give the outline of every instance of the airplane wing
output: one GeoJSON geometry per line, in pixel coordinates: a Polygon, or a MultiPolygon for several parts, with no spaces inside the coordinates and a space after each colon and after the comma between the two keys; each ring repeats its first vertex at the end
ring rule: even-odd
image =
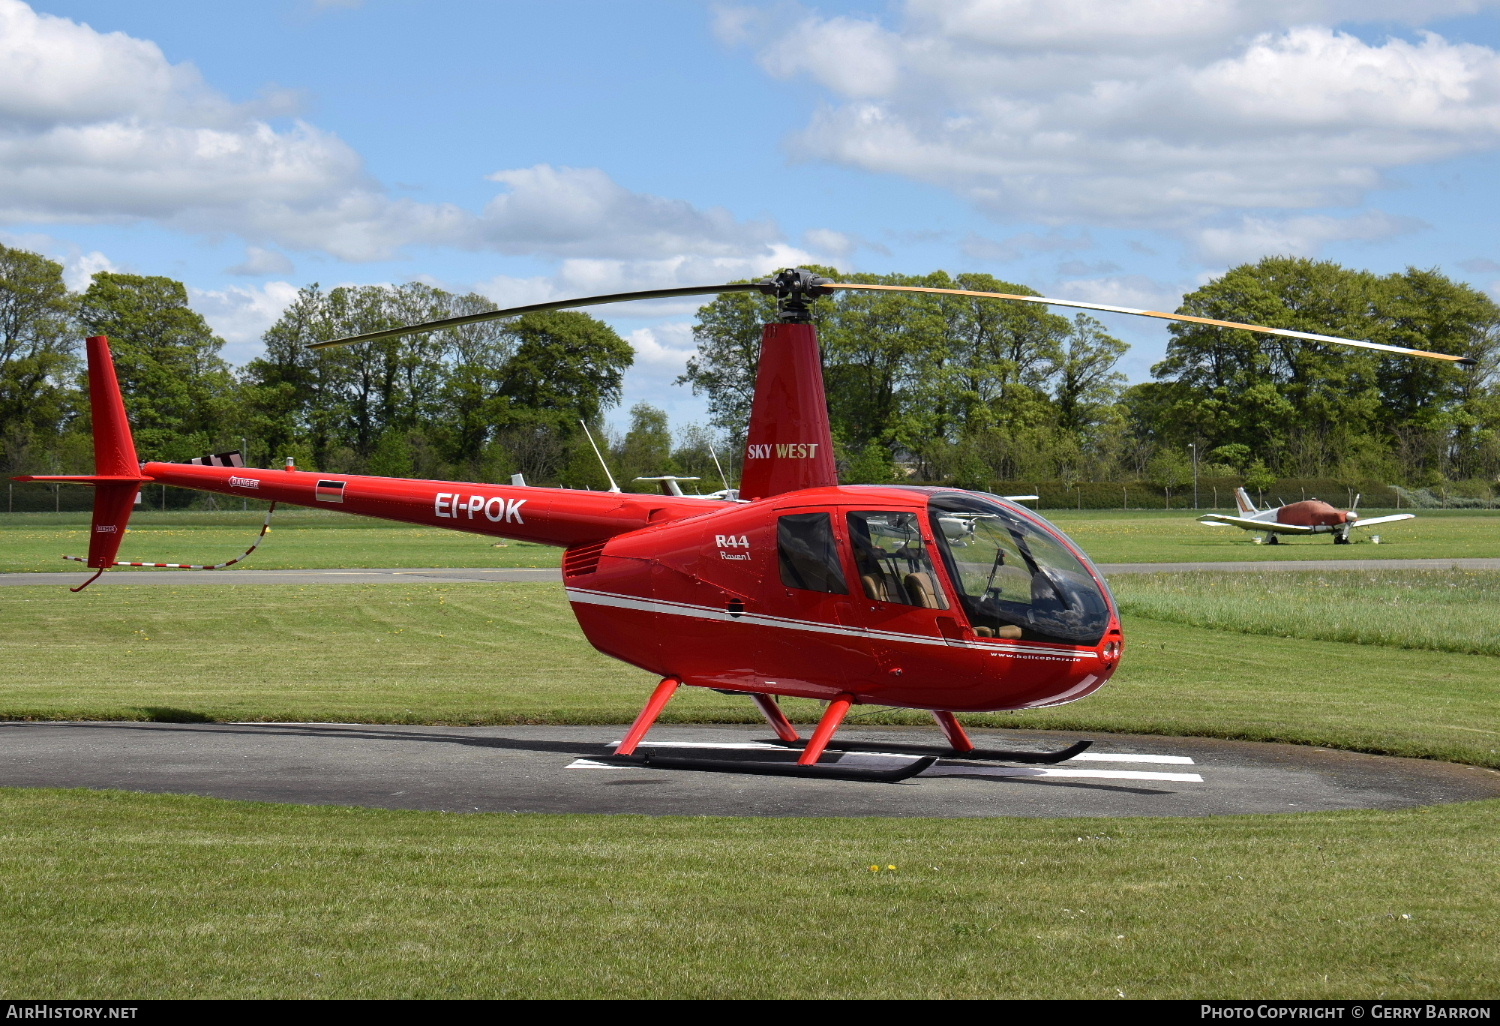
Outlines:
{"type": "Polygon", "coordinates": [[[1415,514],[1404,513],[1366,519],[1362,518],[1355,522],[1351,527],[1358,528],[1370,527],[1375,525],[1399,521],[1415,518],[1415,514]]]}
{"type": "Polygon", "coordinates": [[[1258,520],[1221,514],[1206,514],[1199,522],[1216,526],[1223,525],[1232,525],[1247,530],[1291,534],[1308,534],[1315,533],[1315,528],[1308,526],[1285,524],[1272,521],[1258,520]]]}

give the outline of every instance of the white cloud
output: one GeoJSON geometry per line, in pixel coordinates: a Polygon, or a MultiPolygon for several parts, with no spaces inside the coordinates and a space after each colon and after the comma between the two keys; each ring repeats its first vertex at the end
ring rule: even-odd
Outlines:
{"type": "Polygon", "coordinates": [[[731,12],[721,16],[721,36],[753,46],[763,67],[777,77],[809,76],[831,95],[792,145],[800,155],[940,184],[998,215],[1155,228],[1190,225],[1226,212],[1357,204],[1390,170],[1500,146],[1500,54],[1487,47],[1450,42],[1432,33],[1371,43],[1328,27],[1350,19],[1413,25],[1495,4],[1486,0],[1359,3],[1322,0],[906,0],[894,29],[875,21],[777,9],[778,17],[731,12]]]}
{"type": "Polygon", "coordinates": [[[57,239],[49,235],[38,233],[17,234],[0,231],[0,244],[40,254],[61,264],[64,283],[71,291],[78,292],[87,289],[94,275],[102,271],[117,272],[125,270],[100,251],[84,252],[77,244],[57,239]]]}
{"type": "Polygon", "coordinates": [[[1023,233],[997,240],[974,234],[967,236],[960,245],[961,252],[970,259],[1009,262],[1031,253],[1072,251],[1092,248],[1094,244],[1087,232],[1071,237],[1055,231],[1040,235],[1031,232],[1023,233]]]}
{"type": "Polygon", "coordinates": [[[228,273],[245,276],[288,275],[294,271],[294,265],[288,257],[279,252],[250,245],[247,250],[245,259],[239,264],[228,269],[228,273]]]}
{"type": "Polygon", "coordinates": [[[171,229],[207,235],[234,234],[248,241],[251,254],[235,273],[284,274],[289,266],[272,250],[319,251],[350,262],[388,259],[409,245],[425,244],[566,259],[631,262],[673,260],[765,266],[787,247],[773,222],[739,219],[727,211],[626,189],[601,169],[537,166],[496,171],[489,177],[504,188],[482,211],[392,196],[368,175],[359,154],[336,136],[303,121],[272,123],[291,109],[284,94],[238,105],[208,86],[190,64],[171,64],[154,43],[34,11],[20,0],[0,0],[0,221],[40,223],[155,223],[171,229]]]}
{"type": "Polygon", "coordinates": [[[523,252],[553,256],[634,259],[661,259],[687,253],[708,257],[735,257],[776,244],[780,233],[771,222],[740,222],[722,208],[702,210],[686,202],[627,190],[598,168],[555,167],[544,165],[496,172],[488,177],[509,187],[509,191],[490,202],[472,229],[483,244],[507,252],[523,252]]]}
{"type": "Polygon", "coordinates": [[[1227,265],[1253,261],[1268,255],[1310,256],[1317,254],[1325,243],[1343,241],[1376,241],[1415,231],[1426,226],[1413,218],[1396,217],[1380,211],[1371,210],[1353,217],[1337,218],[1324,215],[1307,215],[1282,218],[1242,217],[1233,226],[1201,228],[1189,233],[1199,257],[1206,262],[1227,265]]]}
{"type": "MultiPolygon", "coordinates": [[[[1144,275],[1120,275],[1070,281],[1057,286],[1055,298],[1148,310],[1169,311],[1176,309],[1187,289],[1180,284],[1162,283],[1144,275]]],[[[1052,311],[1071,316],[1071,312],[1062,307],[1052,311]]]]}
{"type": "Polygon", "coordinates": [[[190,305],[203,316],[215,333],[225,340],[226,344],[221,354],[231,364],[238,366],[261,354],[263,348],[261,337],[295,299],[298,291],[297,287],[286,281],[271,281],[258,286],[233,286],[220,290],[205,290],[189,287],[190,305]]]}
{"type": "Polygon", "coordinates": [[[102,272],[118,272],[122,269],[100,251],[75,252],[64,258],[64,280],[69,289],[75,292],[82,292],[89,287],[95,274],[102,272]]]}
{"type": "Polygon", "coordinates": [[[665,322],[630,332],[627,339],[635,350],[636,360],[632,370],[667,384],[684,370],[687,360],[697,350],[692,335],[692,324],[684,322],[665,322]]]}

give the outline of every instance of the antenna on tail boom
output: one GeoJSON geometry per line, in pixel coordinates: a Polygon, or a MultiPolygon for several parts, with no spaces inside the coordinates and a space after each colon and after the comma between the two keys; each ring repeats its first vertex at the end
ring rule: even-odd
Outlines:
{"type": "Polygon", "coordinates": [[[594,440],[586,423],[580,418],[580,424],[599,460],[609,482],[610,486],[609,491],[617,493],[623,491],[615,481],[601,452],[594,440]]]}

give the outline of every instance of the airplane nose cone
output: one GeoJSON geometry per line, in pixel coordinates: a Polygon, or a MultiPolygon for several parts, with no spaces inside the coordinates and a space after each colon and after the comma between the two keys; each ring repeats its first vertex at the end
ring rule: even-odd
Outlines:
{"type": "Polygon", "coordinates": [[[1353,523],[1357,521],[1358,517],[1357,512],[1351,511],[1345,512],[1345,523],[1353,523]]]}

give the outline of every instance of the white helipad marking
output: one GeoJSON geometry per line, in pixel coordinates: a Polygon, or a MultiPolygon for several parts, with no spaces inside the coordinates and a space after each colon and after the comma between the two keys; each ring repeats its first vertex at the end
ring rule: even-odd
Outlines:
{"type": "Polygon", "coordinates": [[[916,775],[955,776],[1074,778],[1151,781],[1203,782],[1202,775],[1195,773],[1177,773],[1137,771],[1091,770],[1066,769],[1050,766],[1026,766],[1022,767],[979,765],[955,765],[949,764],[935,765],[916,775]]]}
{"type": "Polygon", "coordinates": [[[571,763],[564,769],[611,769],[630,770],[641,768],[629,765],[604,763],[588,758],[580,758],[571,763]]]}
{"type": "Polygon", "coordinates": [[[1087,761],[1145,763],[1189,765],[1194,764],[1194,760],[1188,757],[1165,755],[1099,753],[1085,752],[1066,761],[1067,763],[1087,761]]]}

